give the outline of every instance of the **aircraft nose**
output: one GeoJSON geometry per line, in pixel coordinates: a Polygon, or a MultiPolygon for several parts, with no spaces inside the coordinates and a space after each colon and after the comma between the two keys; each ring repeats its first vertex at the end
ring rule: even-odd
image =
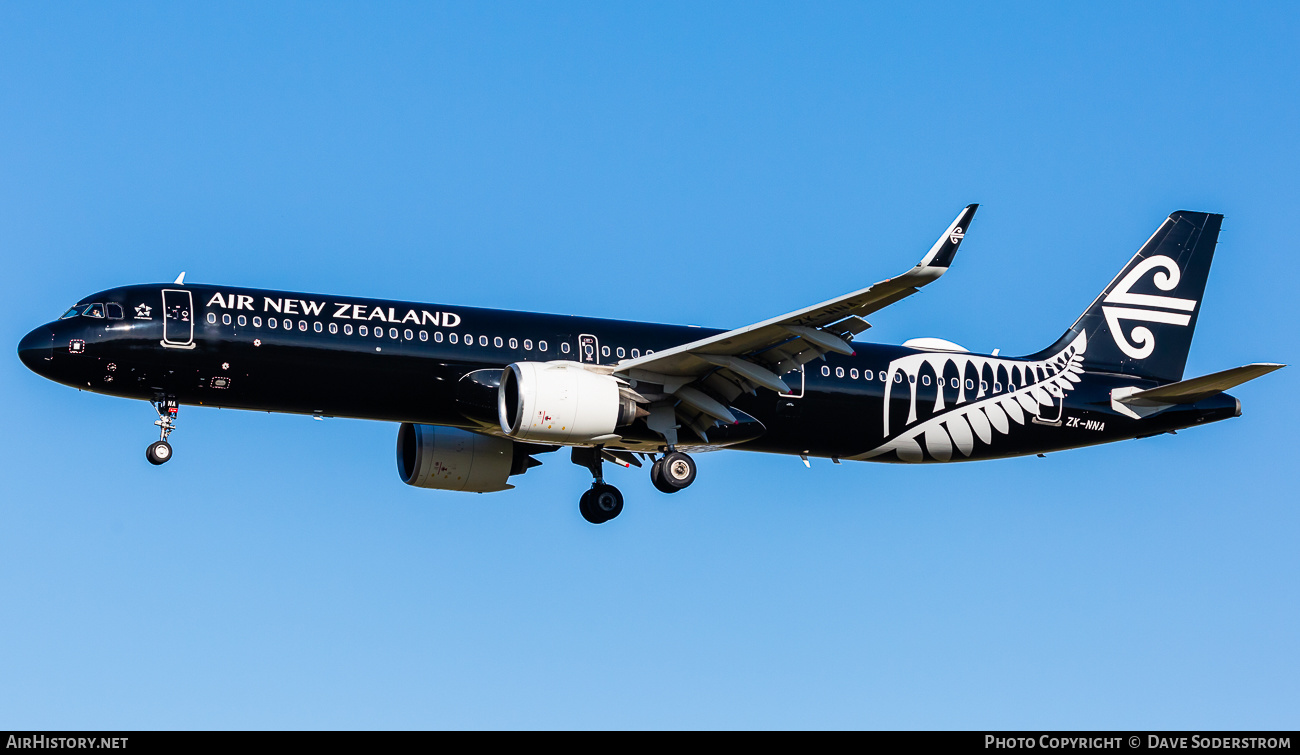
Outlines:
{"type": "Polygon", "coordinates": [[[49,326],[43,326],[32,331],[22,338],[18,346],[18,355],[23,364],[40,375],[52,357],[53,333],[49,326]]]}

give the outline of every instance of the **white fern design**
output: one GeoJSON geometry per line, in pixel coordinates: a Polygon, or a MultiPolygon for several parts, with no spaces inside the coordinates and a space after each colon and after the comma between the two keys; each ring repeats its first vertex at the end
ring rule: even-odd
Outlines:
{"type": "Polygon", "coordinates": [[[1010,433],[1012,425],[1023,425],[1027,419],[1039,416],[1040,408],[1061,400],[1080,380],[1083,356],[1087,345],[1085,333],[1081,333],[1057,354],[1040,361],[1026,362],[960,353],[932,352],[912,354],[891,362],[884,397],[884,433],[888,437],[890,425],[890,397],[894,387],[910,389],[909,414],[904,431],[876,448],[851,458],[864,461],[895,451],[901,462],[923,462],[926,452],[937,461],[950,461],[955,450],[966,457],[970,456],[977,440],[991,446],[996,436],[1010,433]],[[922,368],[928,365],[938,378],[933,417],[917,422],[917,386],[922,368]],[[955,366],[960,375],[955,388],[945,384],[942,376],[949,365],[955,366]],[[970,367],[980,378],[969,381],[966,376],[970,367]],[[993,384],[984,379],[987,368],[993,384]],[[993,390],[1000,385],[1003,391],[993,390]]]}

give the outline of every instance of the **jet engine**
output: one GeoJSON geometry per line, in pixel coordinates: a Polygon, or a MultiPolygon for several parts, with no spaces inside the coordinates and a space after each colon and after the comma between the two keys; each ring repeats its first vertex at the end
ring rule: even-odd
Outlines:
{"type": "Polygon", "coordinates": [[[506,439],[443,426],[403,423],[399,430],[396,453],[399,475],[406,484],[418,487],[484,493],[514,488],[506,479],[541,463],[529,454],[554,449],[519,443],[506,439]]]}
{"type": "Polygon", "coordinates": [[[552,443],[589,443],[614,434],[617,428],[629,425],[646,412],[638,407],[632,393],[613,377],[587,370],[578,362],[521,362],[511,364],[503,371],[498,394],[498,411],[501,428],[507,435],[524,440],[552,443]]]}

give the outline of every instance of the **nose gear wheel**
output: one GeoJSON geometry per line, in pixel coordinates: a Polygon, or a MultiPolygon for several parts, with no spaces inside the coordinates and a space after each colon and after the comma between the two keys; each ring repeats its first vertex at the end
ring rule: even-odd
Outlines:
{"type": "Polygon", "coordinates": [[[169,436],[176,428],[176,422],[179,406],[176,400],[164,397],[160,397],[152,402],[159,418],[154,424],[160,428],[160,439],[149,445],[146,451],[146,459],[155,466],[163,464],[172,458],[173,451],[168,441],[169,436]]]}
{"type": "Polygon", "coordinates": [[[170,459],[172,455],[172,448],[168,442],[160,440],[148,446],[146,453],[146,457],[149,462],[154,465],[161,465],[170,459]]]}

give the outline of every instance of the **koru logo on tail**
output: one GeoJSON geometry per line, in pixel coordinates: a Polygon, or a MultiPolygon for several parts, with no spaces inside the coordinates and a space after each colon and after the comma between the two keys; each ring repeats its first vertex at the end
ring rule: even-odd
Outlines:
{"type": "Polygon", "coordinates": [[[964,232],[962,228],[957,226],[949,236],[950,243],[957,244],[964,238],[964,232]]]}
{"type": "Polygon", "coordinates": [[[1162,254],[1142,261],[1124,276],[1104,300],[1102,311],[1115,343],[1123,353],[1135,359],[1142,359],[1151,355],[1155,347],[1155,338],[1150,329],[1143,326],[1134,327],[1131,332],[1132,342],[1128,340],[1120,326],[1120,320],[1133,320],[1187,326],[1191,319],[1190,312],[1194,311],[1197,304],[1195,300],[1155,295],[1131,293],[1131,288],[1149,272],[1155,270],[1153,281],[1159,290],[1172,291],[1179,284],[1181,272],[1174,260],[1162,254]],[[1104,306],[1108,304],[1132,306],[1104,306]]]}

